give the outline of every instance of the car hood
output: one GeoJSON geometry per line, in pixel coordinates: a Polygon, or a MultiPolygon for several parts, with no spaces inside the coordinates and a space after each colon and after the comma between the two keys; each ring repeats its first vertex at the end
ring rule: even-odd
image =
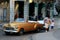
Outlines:
{"type": "Polygon", "coordinates": [[[12,26],[10,27],[18,26],[20,24],[16,22],[11,22],[13,23],[9,23],[2,25],[7,27],[12,26]]]}

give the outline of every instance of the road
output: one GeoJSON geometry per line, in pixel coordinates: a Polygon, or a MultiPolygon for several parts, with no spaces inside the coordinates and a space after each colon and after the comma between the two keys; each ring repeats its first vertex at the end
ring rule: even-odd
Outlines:
{"type": "Polygon", "coordinates": [[[54,29],[49,31],[50,32],[45,32],[33,33],[35,32],[26,33],[23,35],[19,36],[15,34],[13,35],[14,34],[9,35],[5,35],[3,31],[1,29],[0,32],[0,40],[60,40],[60,24],[59,26],[60,22],[60,19],[59,18],[55,18],[55,28],[54,29]]]}
{"type": "Polygon", "coordinates": [[[13,34],[9,35],[5,35],[3,31],[0,31],[0,40],[60,40],[60,28],[59,30],[55,29],[57,30],[52,30],[48,32],[44,32],[40,33],[42,32],[38,33],[27,33],[23,35],[19,36],[14,34],[13,36],[13,34]]]}

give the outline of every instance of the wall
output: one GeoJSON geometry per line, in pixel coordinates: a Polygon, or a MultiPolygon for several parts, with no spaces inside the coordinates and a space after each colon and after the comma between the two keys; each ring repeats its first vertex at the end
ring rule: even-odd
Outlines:
{"type": "MultiPolygon", "coordinates": [[[[2,15],[3,15],[3,11],[5,7],[7,9],[7,14],[6,14],[6,21],[9,21],[10,18],[9,18],[10,17],[9,14],[10,14],[10,11],[9,11],[9,3],[6,4],[4,1],[2,5],[2,2],[0,3],[0,14],[2,12],[2,15]]],[[[2,18],[4,17],[2,16],[2,18]]],[[[2,19],[3,20],[3,19],[2,19]]],[[[3,21],[2,22],[3,22],[3,21]]]]}

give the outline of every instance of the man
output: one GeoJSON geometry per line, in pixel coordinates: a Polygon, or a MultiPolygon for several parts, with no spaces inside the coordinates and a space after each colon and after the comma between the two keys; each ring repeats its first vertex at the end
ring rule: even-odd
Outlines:
{"type": "Polygon", "coordinates": [[[44,21],[46,30],[46,32],[49,31],[49,27],[51,23],[50,18],[51,17],[45,17],[44,21]]]}

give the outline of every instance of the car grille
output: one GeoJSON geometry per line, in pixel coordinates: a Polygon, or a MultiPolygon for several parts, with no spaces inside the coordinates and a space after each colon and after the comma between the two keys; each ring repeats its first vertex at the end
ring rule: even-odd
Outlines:
{"type": "Polygon", "coordinates": [[[14,30],[14,28],[8,27],[7,26],[6,30],[14,30]]]}

